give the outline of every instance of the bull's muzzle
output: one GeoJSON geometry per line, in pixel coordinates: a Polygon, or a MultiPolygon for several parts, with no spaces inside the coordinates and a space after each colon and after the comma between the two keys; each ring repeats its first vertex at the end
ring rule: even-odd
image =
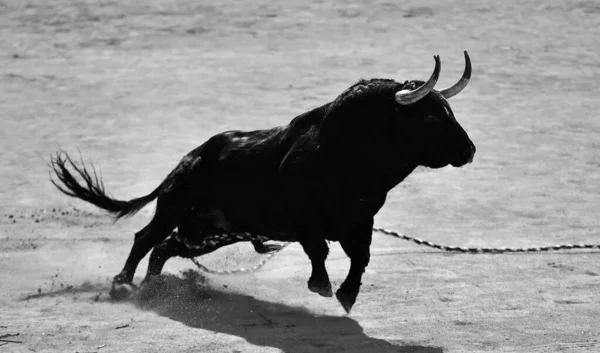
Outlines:
{"type": "Polygon", "coordinates": [[[467,164],[472,162],[475,154],[476,150],[475,146],[472,144],[463,152],[463,160],[466,162],[463,164],[467,164]]]}
{"type": "Polygon", "coordinates": [[[455,160],[451,163],[450,164],[455,167],[461,167],[472,162],[473,160],[476,149],[474,145],[470,144],[469,146],[464,149],[461,153],[457,155],[455,160]]]}

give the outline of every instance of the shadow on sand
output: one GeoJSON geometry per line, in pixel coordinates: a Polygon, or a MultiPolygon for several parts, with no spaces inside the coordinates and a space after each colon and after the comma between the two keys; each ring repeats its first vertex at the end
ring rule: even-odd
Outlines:
{"type": "Polygon", "coordinates": [[[390,352],[439,353],[443,352],[442,348],[413,345],[396,342],[392,343],[379,339],[368,337],[358,323],[350,317],[318,316],[302,308],[258,300],[250,296],[220,291],[206,286],[204,278],[196,272],[190,271],[183,274],[182,278],[170,275],[159,276],[139,290],[131,300],[137,306],[145,310],[150,310],[191,327],[238,336],[255,345],[278,348],[285,352],[325,351],[330,352],[376,352],[383,353],[390,352]]]}
{"type": "MultiPolygon", "coordinates": [[[[207,284],[205,278],[197,272],[190,270],[180,276],[168,275],[157,276],[150,282],[138,289],[128,301],[141,309],[152,311],[162,316],[182,323],[190,327],[238,336],[255,345],[277,348],[287,353],[321,351],[329,352],[424,353],[443,353],[442,348],[422,346],[399,341],[390,342],[367,336],[360,325],[350,317],[342,316],[322,316],[316,315],[303,308],[259,300],[250,296],[222,291],[207,284]]],[[[109,298],[107,294],[111,284],[85,282],[79,286],[70,285],[48,291],[27,295],[18,300],[25,301],[58,296],[98,293],[91,299],[95,301],[120,303],[109,298]]]]}

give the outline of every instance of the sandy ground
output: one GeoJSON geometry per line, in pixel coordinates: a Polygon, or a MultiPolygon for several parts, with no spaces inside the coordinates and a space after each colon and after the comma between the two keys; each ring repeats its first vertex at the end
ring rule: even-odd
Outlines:
{"type": "MultiPolygon", "coordinates": [[[[302,2],[157,0],[153,1],[1,0],[0,13],[0,335],[19,332],[0,352],[597,352],[600,348],[599,251],[579,251],[518,255],[454,255],[424,248],[381,235],[375,236],[372,259],[354,310],[348,317],[334,299],[324,299],[306,290],[309,262],[298,245],[289,246],[257,273],[228,276],[200,275],[190,261],[172,260],[167,265],[168,274],[124,303],[108,299],[109,280],[121,269],[134,235],[151,217],[152,206],[130,219],[115,224],[98,209],[59,194],[49,182],[46,161],[59,147],[76,154],[78,149],[101,169],[108,190],[119,199],[140,196],[152,190],[186,152],[222,130],[263,128],[284,124],[301,112],[329,101],[360,78],[425,79],[433,68],[432,54],[442,55],[441,88],[455,83],[463,69],[462,49],[470,52],[474,67],[473,80],[464,92],[450,101],[456,115],[479,148],[473,164],[461,169],[419,170],[392,192],[376,224],[447,245],[499,247],[539,246],[566,243],[599,243],[600,215],[600,5],[594,1],[404,1],[302,2]]],[[[199,260],[216,270],[252,266],[261,260],[247,243],[223,249],[199,260]]],[[[339,286],[350,264],[336,243],[327,264],[334,286],[339,286]]],[[[146,272],[142,262],[136,281],[146,272]]]]}

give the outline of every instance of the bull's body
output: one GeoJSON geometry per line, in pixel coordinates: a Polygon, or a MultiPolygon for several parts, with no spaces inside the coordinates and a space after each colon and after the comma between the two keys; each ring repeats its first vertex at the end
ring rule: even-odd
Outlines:
{"type": "MultiPolygon", "coordinates": [[[[301,241],[303,230],[312,228],[319,229],[325,239],[338,241],[344,238],[356,224],[372,218],[382,205],[388,190],[381,182],[382,176],[372,169],[363,170],[361,180],[356,180],[356,173],[350,175],[347,170],[339,168],[339,160],[331,160],[319,144],[317,132],[328,108],[329,104],[297,117],[287,126],[249,132],[231,131],[218,134],[183,158],[172,177],[181,179],[183,183],[193,182],[193,186],[184,186],[186,194],[191,195],[189,187],[193,188],[194,217],[200,229],[213,229],[213,232],[250,233],[263,235],[272,240],[287,241],[301,241]],[[375,188],[368,190],[365,184],[367,176],[375,188]]],[[[415,165],[407,168],[405,177],[414,169],[415,165]]]]}
{"type": "MultiPolygon", "coordinates": [[[[348,276],[337,292],[338,299],[349,312],[358,294],[362,274],[369,261],[369,251],[374,216],[384,204],[388,191],[404,179],[419,165],[437,168],[449,164],[460,166],[471,161],[475,148],[455,120],[442,94],[432,90],[433,86],[414,102],[397,104],[393,99],[408,88],[416,89],[420,82],[399,83],[391,80],[361,81],[344,92],[336,100],[297,117],[286,126],[249,132],[231,131],[216,135],[184,157],[178,165],[151,194],[129,201],[120,201],[107,197],[101,184],[92,178],[83,167],[70,163],[87,182],[87,187],[81,186],[65,167],[68,156],[59,155],[53,162],[54,169],[63,185],[54,184],[70,196],[75,196],[121,216],[132,214],[157,197],[157,212],[150,224],[136,234],[136,240],[122,272],[115,277],[115,284],[131,283],[138,262],[152,249],[147,277],[160,273],[166,260],[172,256],[195,257],[240,240],[251,240],[258,252],[274,249],[263,244],[264,239],[300,242],[312,262],[312,274],[308,283],[309,289],[324,296],[331,296],[332,292],[325,266],[328,249],[326,240],[339,241],[352,263],[348,276]],[[438,122],[435,129],[418,119],[440,116],[450,120],[438,122]],[[212,240],[215,234],[232,234],[212,240]],[[425,141],[436,146],[421,146],[425,141]],[[244,233],[250,237],[235,237],[244,233]]],[[[439,75],[439,59],[436,58],[436,70],[439,75]]]]}

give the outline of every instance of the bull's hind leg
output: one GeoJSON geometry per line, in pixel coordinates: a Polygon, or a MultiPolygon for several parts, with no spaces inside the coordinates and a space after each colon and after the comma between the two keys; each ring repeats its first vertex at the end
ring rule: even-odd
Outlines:
{"type": "Polygon", "coordinates": [[[351,263],[349,272],[345,280],[336,292],[336,297],[348,314],[355,302],[360,289],[362,276],[370,260],[370,246],[372,238],[372,234],[373,220],[371,220],[362,224],[355,228],[353,232],[343,239],[340,243],[345,253],[350,257],[351,263]]]}
{"type": "Polygon", "coordinates": [[[142,258],[157,244],[163,241],[170,233],[174,226],[173,222],[169,219],[157,213],[151,222],[146,227],[136,234],[135,240],[129,255],[121,272],[113,278],[113,285],[110,294],[113,299],[123,299],[129,295],[133,288],[131,284],[138,265],[142,258]]]}
{"type": "Polygon", "coordinates": [[[123,283],[129,283],[133,280],[134,274],[141,259],[156,245],[164,240],[171,232],[175,227],[175,223],[173,220],[172,215],[165,215],[157,210],[157,213],[151,222],[139,232],[137,233],[130,253],[122,270],[118,275],[114,277],[114,283],[120,284],[123,283]]]}
{"type": "Polygon", "coordinates": [[[151,277],[160,275],[167,260],[173,257],[177,257],[190,258],[198,256],[194,251],[173,237],[170,237],[154,248],[150,256],[147,273],[143,282],[147,282],[151,277]]]}
{"type": "Polygon", "coordinates": [[[228,245],[227,241],[217,242],[206,235],[209,234],[217,234],[221,231],[215,227],[211,218],[201,214],[191,215],[181,222],[176,232],[173,232],[169,238],[154,248],[150,256],[148,270],[144,282],[161,273],[165,263],[172,257],[177,257],[190,258],[202,255],[213,251],[224,245],[228,245]],[[182,240],[187,240],[187,246],[182,240]]]}
{"type": "Polygon", "coordinates": [[[325,261],[329,251],[327,244],[324,238],[315,237],[313,233],[309,235],[301,237],[300,243],[311,261],[312,268],[312,272],[308,282],[308,286],[309,290],[325,297],[330,297],[333,295],[332,288],[325,265],[325,261]]]}
{"type": "Polygon", "coordinates": [[[184,192],[179,193],[177,188],[173,188],[158,197],[156,212],[151,222],[139,232],[136,234],[133,246],[122,270],[118,275],[114,277],[111,293],[111,297],[117,299],[122,298],[128,295],[132,288],[131,283],[138,265],[142,258],[154,247],[166,239],[181,220],[188,216],[192,207],[192,193],[184,189],[179,189],[184,192]]]}

